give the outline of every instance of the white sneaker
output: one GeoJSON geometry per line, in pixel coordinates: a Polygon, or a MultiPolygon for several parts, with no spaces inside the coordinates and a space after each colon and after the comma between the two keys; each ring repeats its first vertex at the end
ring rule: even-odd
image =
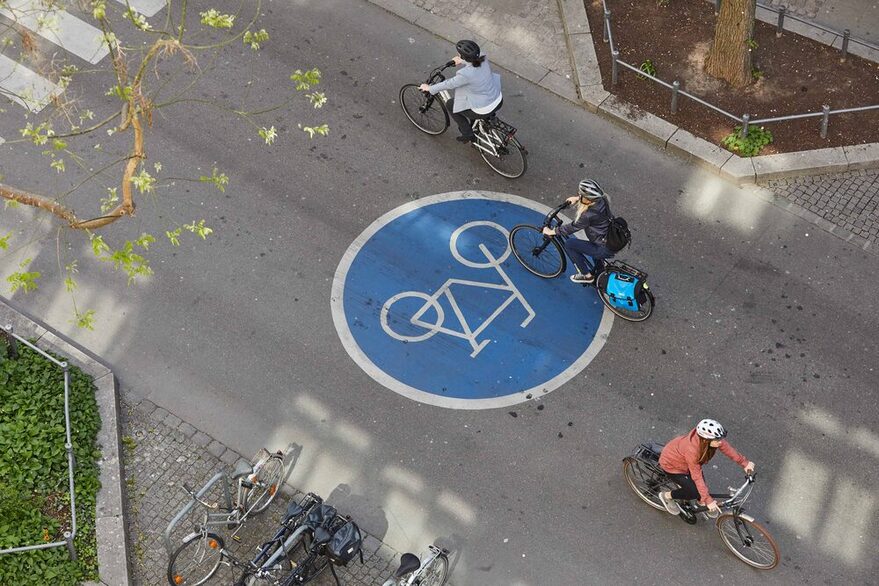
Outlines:
{"type": "Polygon", "coordinates": [[[571,275],[570,280],[575,283],[580,284],[589,284],[593,283],[595,279],[592,273],[586,273],[584,274],[579,272],[571,275]]]}
{"type": "Polygon", "coordinates": [[[665,497],[665,491],[658,493],[659,499],[665,508],[668,513],[676,516],[680,514],[681,510],[679,506],[674,499],[668,498],[665,497]]]}

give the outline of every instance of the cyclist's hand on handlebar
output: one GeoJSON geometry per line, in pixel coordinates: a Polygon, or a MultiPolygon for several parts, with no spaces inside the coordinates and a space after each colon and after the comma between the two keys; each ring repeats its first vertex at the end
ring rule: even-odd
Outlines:
{"type": "Polygon", "coordinates": [[[426,92],[428,92],[430,87],[428,84],[424,83],[419,86],[419,90],[426,92]]]}
{"type": "Polygon", "coordinates": [[[451,62],[455,65],[460,65],[465,62],[464,61],[460,56],[456,55],[456,56],[452,58],[451,62]]]}
{"type": "Polygon", "coordinates": [[[566,204],[568,205],[572,205],[578,202],[579,198],[579,196],[573,196],[566,199],[566,204]]]}
{"type": "Polygon", "coordinates": [[[755,467],[755,463],[751,461],[749,461],[746,465],[744,469],[745,473],[749,476],[753,474],[755,467]]]}
{"type": "Polygon", "coordinates": [[[707,505],[709,513],[714,517],[715,517],[720,514],[721,511],[719,506],[716,501],[713,501],[707,505]]]}

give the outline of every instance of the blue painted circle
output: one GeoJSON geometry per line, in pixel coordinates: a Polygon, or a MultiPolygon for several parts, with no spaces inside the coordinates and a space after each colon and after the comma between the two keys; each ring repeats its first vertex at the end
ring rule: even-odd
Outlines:
{"type": "Polygon", "coordinates": [[[347,351],[371,376],[389,388],[420,401],[454,408],[481,408],[511,405],[555,389],[584,368],[604,343],[612,319],[593,289],[574,285],[566,278],[574,269],[569,265],[566,275],[550,280],[538,278],[524,269],[509,250],[508,233],[517,224],[540,225],[549,208],[513,195],[460,192],[422,199],[386,214],[366,230],[347,252],[335,276],[333,300],[334,321],[347,351]]]}

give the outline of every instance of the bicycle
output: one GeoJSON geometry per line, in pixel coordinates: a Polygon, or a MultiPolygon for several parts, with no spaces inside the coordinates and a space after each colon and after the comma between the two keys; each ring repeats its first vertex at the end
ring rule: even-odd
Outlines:
{"type": "MultiPolygon", "coordinates": [[[[723,512],[715,520],[716,527],[725,546],[741,561],[759,570],[769,570],[776,567],[780,559],[778,546],[767,530],[750,516],[743,513],[743,506],[753,490],[757,475],[751,473],[740,488],[728,487],[729,493],[711,494],[723,512]]],[[[663,444],[649,442],[640,444],[632,455],[623,459],[623,473],[627,483],[640,499],[657,510],[666,511],[658,495],[660,491],[678,488],[658,464],[663,444]]],[[[708,507],[692,502],[678,502],[681,509],[680,518],[692,525],[696,523],[700,513],[709,520],[708,507]]]]}
{"type": "Polygon", "coordinates": [[[224,540],[210,529],[224,527],[233,531],[233,540],[249,516],[264,512],[274,499],[282,481],[285,468],[283,452],[270,453],[263,448],[251,462],[239,460],[234,469],[231,480],[237,484],[236,498],[228,508],[215,503],[208,503],[188,485],[183,484],[183,488],[195,502],[203,507],[204,513],[202,520],[169,558],[167,577],[171,586],[196,586],[204,583],[214,575],[225,555],[224,540]]]}
{"type": "Polygon", "coordinates": [[[362,564],[363,556],[360,548],[361,538],[360,530],[348,516],[339,516],[335,507],[324,504],[313,509],[308,515],[304,525],[310,529],[295,546],[294,553],[299,550],[300,556],[291,556],[292,572],[279,582],[280,586],[290,586],[307,583],[314,579],[329,567],[337,586],[341,586],[339,579],[334,570],[334,564],[344,565],[355,553],[359,553],[362,564]],[[338,545],[335,538],[338,532],[344,532],[351,541],[343,541],[342,547],[352,547],[344,553],[348,555],[344,561],[340,561],[339,556],[342,552],[333,551],[333,546],[338,545]],[[346,526],[351,530],[345,532],[346,526]]]}
{"type": "Polygon", "coordinates": [[[393,575],[382,586],[442,586],[447,582],[449,571],[449,551],[431,544],[422,559],[411,553],[402,553],[400,566],[393,575]]]}
{"type": "Polygon", "coordinates": [[[291,501],[278,529],[272,538],[259,546],[257,555],[247,563],[240,562],[223,550],[224,557],[228,557],[230,564],[243,568],[243,572],[239,579],[235,581],[235,586],[253,586],[260,581],[264,581],[275,584],[279,581],[283,573],[294,570],[289,557],[305,534],[310,529],[305,523],[309,514],[323,503],[322,498],[312,493],[307,493],[301,502],[291,501]]]}
{"type": "MultiPolygon", "coordinates": [[[[497,117],[495,112],[472,120],[472,127],[477,139],[472,144],[479,152],[484,161],[497,173],[507,178],[514,179],[522,176],[527,169],[527,151],[514,136],[518,130],[497,117]]],[[[436,136],[442,134],[450,125],[450,117],[447,104],[453,95],[448,91],[443,90],[434,95],[421,91],[418,84],[406,84],[400,89],[399,96],[400,103],[406,116],[418,129],[427,134],[436,136]]],[[[454,61],[449,61],[444,65],[431,71],[425,83],[432,85],[446,79],[443,71],[455,65],[454,61]]]]}
{"type": "MultiPolygon", "coordinates": [[[[648,319],[652,314],[655,304],[655,298],[647,282],[648,274],[620,260],[608,260],[601,271],[596,274],[593,283],[583,286],[594,286],[605,306],[618,316],[628,321],[639,322],[648,319]]],[[[513,227],[509,234],[509,242],[516,259],[532,274],[545,279],[555,278],[565,273],[569,256],[564,247],[564,238],[558,235],[550,236],[543,235],[543,228],[556,228],[564,223],[557,215],[571,204],[565,202],[551,211],[544,219],[542,226],[523,224],[513,227]]],[[[594,265],[590,263],[590,271],[594,273],[594,265]]]]}

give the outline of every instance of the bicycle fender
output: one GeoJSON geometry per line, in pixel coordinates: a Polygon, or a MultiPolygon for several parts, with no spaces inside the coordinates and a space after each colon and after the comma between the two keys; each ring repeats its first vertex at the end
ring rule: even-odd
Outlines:
{"type": "MultiPolygon", "coordinates": [[[[752,523],[756,522],[755,521],[755,518],[749,515],[742,513],[741,512],[738,516],[752,523]]],[[[720,527],[719,526],[719,522],[723,515],[720,515],[715,522],[716,526],[720,527]]]]}

